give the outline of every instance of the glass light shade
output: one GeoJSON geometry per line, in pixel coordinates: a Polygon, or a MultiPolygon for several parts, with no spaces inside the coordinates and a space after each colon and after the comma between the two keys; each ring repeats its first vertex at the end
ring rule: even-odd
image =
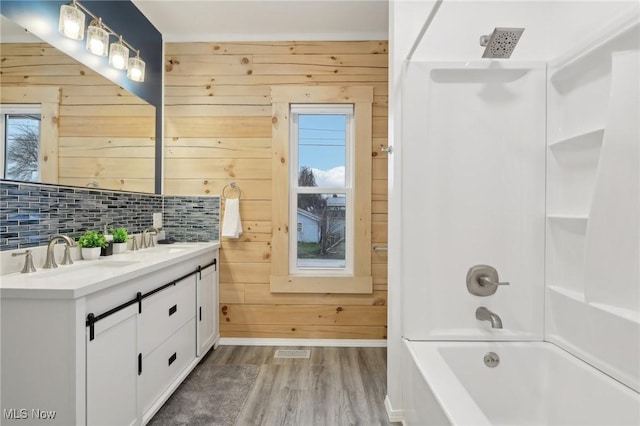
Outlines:
{"type": "Polygon", "coordinates": [[[114,68],[122,70],[127,69],[129,54],[129,49],[125,45],[120,42],[115,42],[110,45],[109,60],[109,64],[114,68]]]}
{"type": "Polygon", "coordinates": [[[69,5],[62,5],[60,9],[59,28],[59,32],[66,37],[71,39],[80,40],[84,39],[85,14],[76,7],[69,5]]]}
{"type": "Polygon", "coordinates": [[[87,30],[86,49],[90,52],[98,56],[105,56],[108,54],[109,36],[108,32],[104,29],[97,25],[90,25],[87,30]]]}
{"type": "Polygon", "coordinates": [[[140,82],[144,82],[145,72],[145,62],[138,57],[130,57],[128,61],[128,66],[127,77],[133,81],[140,82]]]}

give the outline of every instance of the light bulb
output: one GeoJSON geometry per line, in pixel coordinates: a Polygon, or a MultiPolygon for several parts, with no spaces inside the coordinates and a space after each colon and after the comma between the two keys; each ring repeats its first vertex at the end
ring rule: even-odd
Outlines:
{"type": "Polygon", "coordinates": [[[137,68],[133,68],[130,73],[131,79],[138,82],[142,74],[140,70],[137,68]]]}
{"type": "Polygon", "coordinates": [[[80,28],[77,22],[70,20],[65,20],[64,25],[63,34],[67,37],[73,39],[80,39],[79,35],[80,29],[80,28]]]}
{"type": "Polygon", "coordinates": [[[105,48],[105,44],[101,40],[95,39],[91,39],[89,42],[89,49],[92,53],[103,57],[107,49],[105,48]]]}

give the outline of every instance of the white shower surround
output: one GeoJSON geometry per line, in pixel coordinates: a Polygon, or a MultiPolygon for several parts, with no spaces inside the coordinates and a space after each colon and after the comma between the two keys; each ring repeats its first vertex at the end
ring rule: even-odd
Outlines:
{"type": "MultiPolygon", "coordinates": [[[[549,94],[546,100],[548,133],[546,215],[546,275],[535,287],[546,301],[532,317],[545,316],[543,339],[558,345],[637,391],[640,353],[640,313],[637,306],[640,283],[638,279],[638,219],[640,215],[638,179],[638,87],[628,80],[639,72],[628,67],[637,64],[637,5],[631,14],[626,13],[603,34],[588,33],[588,43],[574,48],[565,59],[549,62],[549,77],[539,90],[549,94]],[[606,280],[608,268],[601,260],[613,261],[618,267],[606,280]],[[602,64],[603,52],[611,58],[602,64]],[[637,124],[623,128],[624,121],[637,124]],[[611,56],[612,49],[622,51],[611,56]]],[[[401,201],[403,236],[389,245],[401,243],[402,252],[401,275],[390,268],[390,287],[392,278],[403,276],[402,303],[394,302],[394,293],[390,291],[390,311],[402,312],[402,337],[433,340],[516,340],[517,330],[494,330],[477,323],[479,331],[468,328],[471,318],[450,320],[449,315],[469,307],[464,295],[452,304],[444,301],[458,291],[447,286],[450,276],[442,275],[432,289],[424,288],[424,282],[435,283],[424,271],[447,268],[447,245],[431,259],[421,254],[418,229],[430,212],[425,206],[439,208],[435,198],[413,200],[417,190],[429,194],[428,170],[424,155],[426,148],[406,139],[404,125],[409,117],[415,129],[432,130],[425,111],[434,111],[444,100],[432,98],[407,108],[406,98],[392,117],[402,115],[403,126],[402,139],[392,123],[390,137],[401,145],[399,160],[392,169],[396,183],[403,182],[401,196],[396,195],[391,181],[390,198],[401,201]],[[428,310],[434,306],[440,317],[434,321],[428,310]],[[412,163],[415,171],[422,167],[422,174],[412,175],[412,163]],[[438,322],[454,326],[448,329],[438,326],[438,322]]],[[[407,421],[411,410],[411,373],[402,379],[403,406],[390,404],[397,399],[397,370],[390,366],[388,408],[398,421],[404,408],[407,421]]],[[[501,315],[501,308],[511,317],[507,288],[499,288],[497,295],[504,294],[502,302],[489,307],[501,315]]],[[[408,74],[394,80],[394,89],[404,86],[403,96],[422,90],[419,85],[407,88],[408,74]]],[[[628,408],[638,411],[640,400],[638,393],[631,391],[628,408]]],[[[390,364],[398,360],[396,343],[390,341],[390,364]]],[[[409,349],[402,347],[402,365],[409,369],[409,349]]],[[[608,417],[610,424],[626,424],[625,419],[608,417]]],[[[525,222],[538,212],[521,212],[525,222]]],[[[422,73],[428,87],[434,75],[422,73]]],[[[498,244],[510,236],[508,231],[497,239],[498,244]]],[[[497,267],[503,280],[514,281],[497,267]]],[[[445,230],[456,230],[447,221],[445,217],[445,230]]],[[[430,63],[421,67],[439,67],[443,63],[430,63]]],[[[516,176],[514,187],[522,184],[521,176],[516,176]]],[[[452,133],[464,134],[465,129],[455,128],[452,133]]],[[[449,115],[450,124],[457,118],[449,115]]],[[[483,423],[479,416],[474,423],[483,423]]],[[[449,98],[444,97],[445,109],[449,98]]]]}
{"type": "Polygon", "coordinates": [[[415,224],[405,236],[405,244],[422,249],[404,252],[403,271],[419,278],[405,283],[403,305],[404,338],[415,340],[543,340],[545,191],[545,100],[546,68],[544,63],[503,62],[478,60],[463,62],[409,62],[405,68],[405,91],[403,95],[403,137],[406,155],[411,157],[403,165],[404,178],[402,223],[415,224]],[[496,268],[502,281],[512,282],[489,297],[474,296],[467,291],[466,276],[469,267],[484,263],[496,268]],[[501,317],[504,329],[492,329],[488,322],[481,323],[474,317],[478,306],[485,306],[501,317]]]}

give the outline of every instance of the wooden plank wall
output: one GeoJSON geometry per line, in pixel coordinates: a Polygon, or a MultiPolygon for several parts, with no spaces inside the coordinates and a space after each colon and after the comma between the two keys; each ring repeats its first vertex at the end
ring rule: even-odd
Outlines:
{"type": "Polygon", "coordinates": [[[155,108],[46,43],[10,44],[0,44],[0,88],[10,86],[43,87],[60,87],[62,95],[59,112],[58,181],[54,183],[82,186],[95,182],[102,188],[149,192],[154,192],[155,108]]]}
{"type": "Polygon", "coordinates": [[[269,292],[270,261],[275,254],[271,252],[271,117],[270,86],[275,85],[366,85],[374,88],[371,158],[373,163],[372,200],[373,244],[387,246],[387,155],[379,150],[387,144],[387,114],[388,70],[387,41],[365,42],[187,43],[166,44],[165,105],[165,193],[177,195],[220,194],[225,185],[235,181],[242,190],[241,211],[244,233],[239,240],[223,239],[221,252],[220,291],[220,316],[222,337],[248,337],[386,339],[387,261],[385,252],[372,252],[374,291],[371,295],[305,294],[273,294],[269,292]]]}

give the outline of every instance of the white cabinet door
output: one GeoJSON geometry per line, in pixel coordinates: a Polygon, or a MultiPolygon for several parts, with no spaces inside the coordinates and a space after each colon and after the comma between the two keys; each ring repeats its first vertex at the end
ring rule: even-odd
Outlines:
{"type": "Polygon", "coordinates": [[[137,408],[137,380],[138,372],[137,327],[138,305],[134,304],[95,323],[93,340],[91,339],[90,328],[87,328],[86,344],[87,356],[86,361],[87,425],[132,425],[140,423],[137,408]]]}
{"type": "Polygon", "coordinates": [[[218,284],[217,257],[216,255],[215,263],[198,273],[197,290],[197,355],[201,356],[207,352],[213,344],[218,334],[218,284]]]}

